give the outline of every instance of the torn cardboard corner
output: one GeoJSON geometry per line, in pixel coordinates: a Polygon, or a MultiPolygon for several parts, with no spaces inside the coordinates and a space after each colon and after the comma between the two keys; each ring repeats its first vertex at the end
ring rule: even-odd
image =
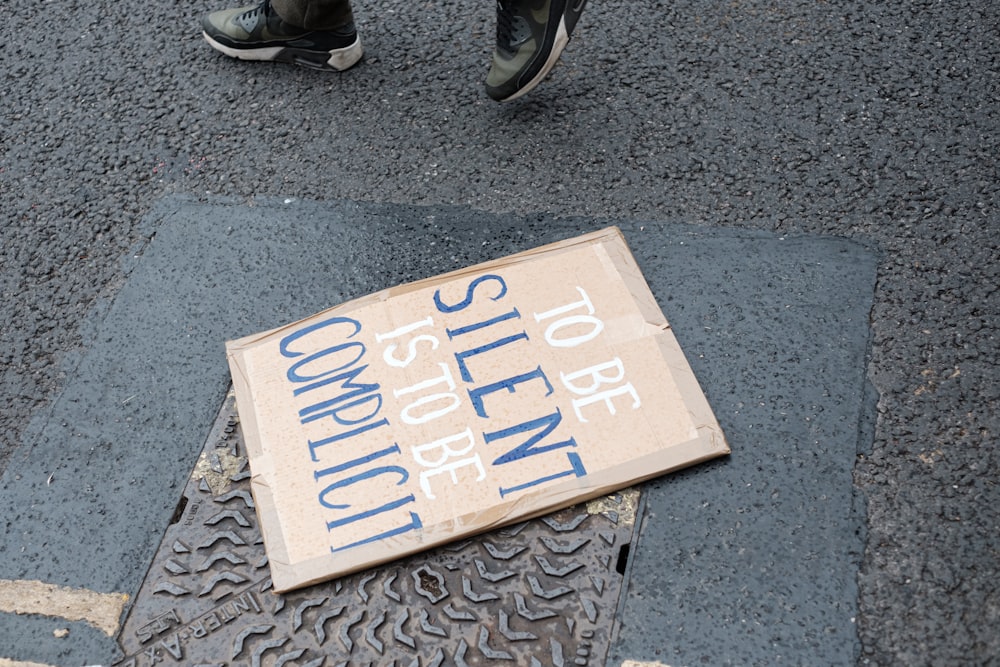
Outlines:
{"type": "Polygon", "coordinates": [[[730,451],[723,433],[619,230],[608,229],[354,300],[288,326],[226,344],[252,473],[252,484],[275,589],[281,592],[342,575],[498,526],[543,514],[730,451]]]}

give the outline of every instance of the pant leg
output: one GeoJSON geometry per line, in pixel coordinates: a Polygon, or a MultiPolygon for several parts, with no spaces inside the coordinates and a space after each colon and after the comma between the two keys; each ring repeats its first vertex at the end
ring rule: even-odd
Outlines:
{"type": "Polygon", "coordinates": [[[272,7],[283,20],[290,24],[311,30],[325,30],[339,28],[353,22],[353,15],[349,0],[271,0],[272,7]]]}

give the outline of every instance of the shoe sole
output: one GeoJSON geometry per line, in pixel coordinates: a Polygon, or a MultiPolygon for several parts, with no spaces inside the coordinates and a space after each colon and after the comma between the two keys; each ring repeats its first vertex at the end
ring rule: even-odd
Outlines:
{"type": "Polygon", "coordinates": [[[236,49],[222,44],[203,31],[203,37],[213,48],[230,57],[251,61],[270,61],[290,63],[313,69],[343,71],[355,65],[361,58],[363,54],[360,38],[356,38],[350,46],[325,52],[311,51],[280,46],[251,49],[236,49]]]}
{"type": "Polygon", "coordinates": [[[562,16],[552,48],[548,57],[539,72],[523,86],[513,94],[498,101],[503,102],[507,102],[515,100],[531,91],[535,87],[545,78],[555,65],[569,41],[569,32],[566,27],[565,17],[562,16]]]}

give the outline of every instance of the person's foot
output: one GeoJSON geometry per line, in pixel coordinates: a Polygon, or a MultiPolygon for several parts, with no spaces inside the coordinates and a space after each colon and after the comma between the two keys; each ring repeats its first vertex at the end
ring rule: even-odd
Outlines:
{"type": "Polygon", "coordinates": [[[486,93],[496,101],[508,101],[518,98],[533,89],[552,69],[569,40],[571,34],[584,8],[586,0],[497,0],[497,37],[490,70],[486,80],[486,93]]]}
{"type": "Polygon", "coordinates": [[[271,8],[269,0],[264,0],[260,5],[217,11],[207,15],[202,19],[203,36],[212,47],[229,56],[246,60],[287,62],[318,69],[347,70],[362,58],[362,48],[353,21],[332,30],[308,30],[294,26],[282,20],[271,8]]]}

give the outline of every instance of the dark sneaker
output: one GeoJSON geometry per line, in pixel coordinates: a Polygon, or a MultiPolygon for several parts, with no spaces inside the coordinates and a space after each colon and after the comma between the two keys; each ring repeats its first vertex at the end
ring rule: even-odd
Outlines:
{"type": "Polygon", "coordinates": [[[287,62],[318,69],[346,70],[359,61],[362,55],[362,47],[352,20],[338,29],[318,31],[300,28],[283,21],[271,8],[269,0],[265,0],[260,5],[217,11],[207,15],[202,20],[204,37],[212,47],[231,57],[247,60],[287,62]]]}
{"type": "Polygon", "coordinates": [[[486,94],[498,101],[508,101],[518,98],[533,89],[552,69],[569,40],[571,34],[584,8],[586,0],[497,0],[497,37],[491,67],[486,80],[486,94]]]}

